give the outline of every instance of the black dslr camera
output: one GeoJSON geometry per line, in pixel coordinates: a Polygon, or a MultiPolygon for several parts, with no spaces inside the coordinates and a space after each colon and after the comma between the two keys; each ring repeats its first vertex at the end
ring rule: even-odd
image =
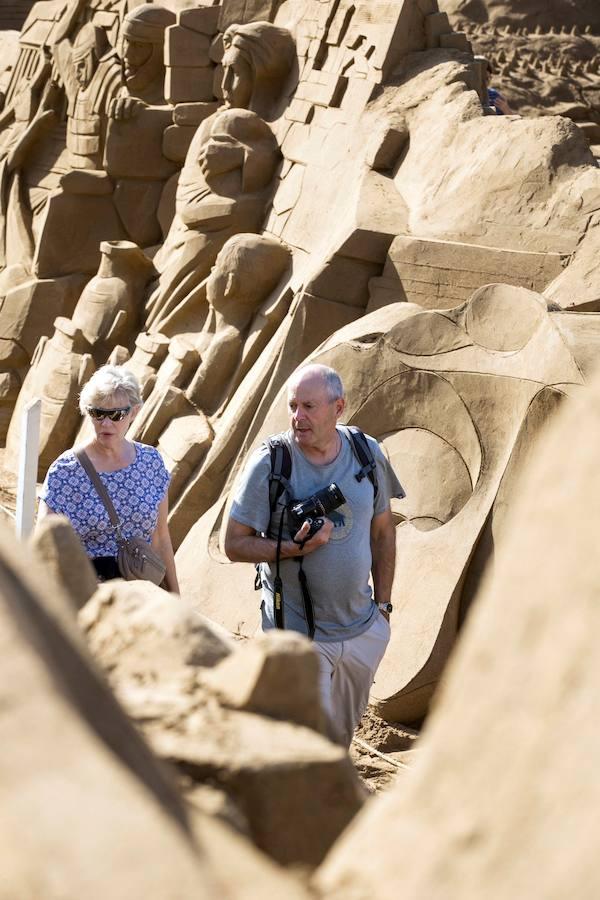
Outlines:
{"type": "Polygon", "coordinates": [[[324,517],[345,503],[345,498],[340,489],[334,482],[312,495],[302,500],[293,500],[287,508],[290,529],[294,535],[302,526],[305,521],[309,521],[309,531],[302,543],[310,539],[324,524],[324,517]]]}

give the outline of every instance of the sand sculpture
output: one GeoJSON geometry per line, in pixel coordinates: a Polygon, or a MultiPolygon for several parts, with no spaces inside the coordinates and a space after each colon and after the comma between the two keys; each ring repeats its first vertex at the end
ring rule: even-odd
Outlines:
{"type": "Polygon", "coordinates": [[[133,431],[135,438],[159,445],[172,475],[171,495],[174,500],[212,442],[214,432],[211,423],[258,357],[286,311],[285,303],[271,302],[269,297],[289,267],[291,254],[277,239],[242,233],[230,238],[217,256],[213,270],[201,287],[181,303],[164,322],[163,329],[176,334],[171,341],[167,357],[158,370],[153,387],[133,431]],[[188,332],[193,315],[205,322],[198,333],[188,332]]]}
{"type": "MultiPolygon", "coordinates": [[[[132,715],[139,715],[154,746],[201,778],[227,772],[227,789],[245,806],[246,820],[214,796],[192,791],[185,807],[171,780],[113,698],[83,644],[57,616],[59,602],[66,616],[68,597],[48,596],[45,569],[4,533],[0,550],[0,610],[3,642],[1,691],[3,703],[0,779],[3,897],[26,896],[34,890],[48,897],[115,894],[138,892],[161,899],[175,889],[179,896],[273,896],[388,899],[403,889],[409,897],[525,895],[535,887],[553,897],[574,889],[585,898],[597,895],[594,827],[597,811],[595,774],[588,764],[598,753],[596,668],[597,573],[598,477],[596,455],[600,385],[596,377],[593,388],[564,411],[550,438],[534,447],[520,481],[519,500],[504,525],[495,577],[487,580],[451,667],[422,747],[419,767],[387,795],[367,805],[315,872],[309,891],[255,850],[239,829],[249,828],[255,841],[276,839],[266,850],[285,859],[289,830],[273,827],[269,836],[254,829],[261,820],[276,823],[277,809],[261,807],[258,798],[276,798],[288,826],[308,785],[334,791],[338,811],[341,782],[351,796],[352,780],[317,732],[275,721],[285,700],[285,718],[302,715],[302,703],[313,689],[307,642],[293,635],[273,635],[243,652],[183,602],[151,588],[144,594],[136,584],[105,585],[82,609],[78,618],[99,661],[106,667],[132,715]],[[181,723],[198,722],[200,709],[239,743],[209,748],[187,741],[181,723]],[[282,668],[304,681],[297,693],[267,689],[269,678],[280,681],[282,668]],[[308,783],[292,762],[300,747],[307,772],[307,752],[318,768],[308,783]],[[409,860],[400,874],[388,841],[402,842],[409,860]],[[56,793],[67,840],[57,840],[56,793]],[[579,735],[576,742],[555,740],[564,727],[579,735]],[[556,463],[567,455],[573,462],[556,480],[556,463]],[[506,764],[506,734],[512,735],[513,765],[506,764]],[[565,542],[556,522],[579,539],[565,542]],[[465,766],[465,753],[476,744],[478,753],[465,766]],[[163,677],[153,684],[157,665],[163,677]]],[[[305,834],[319,838],[323,829],[304,820],[305,834]]],[[[45,541],[45,558],[51,563],[51,543],[45,541]]]]}
{"type": "MultiPolygon", "coordinates": [[[[488,115],[482,63],[473,56],[477,34],[462,7],[449,10],[466,31],[455,30],[436,0],[389,0],[385,3],[307,0],[188,6],[145,4],[124,13],[112,0],[73,3],[37,3],[24,28],[2,115],[2,212],[6,226],[21,213],[26,235],[7,226],[6,264],[0,275],[0,433],[6,440],[5,466],[14,477],[22,406],[36,392],[45,401],[42,467],[74,439],[80,426],[74,399],[84,374],[115,354],[139,373],[147,400],[135,434],[160,446],[173,475],[171,529],[177,543],[183,582],[203,611],[231,629],[253,632],[255,615],[248,571],[226,565],[219,549],[219,524],[244,456],[264,434],[285,425],[280,390],[295,367],[311,356],[333,362],[349,379],[351,417],[385,441],[413,484],[405,508],[397,510],[401,578],[396,589],[399,627],[377,688],[378,711],[390,719],[423,717],[487,558],[527,440],[560,400],[585,382],[597,346],[599,173],[584,130],[571,118],[488,115]],[[238,247],[257,259],[264,281],[248,277],[238,247]],[[18,147],[29,148],[18,165],[10,164],[18,147]],[[218,603],[226,584],[231,603],[218,603]],[[77,88],[73,66],[83,69],[77,88]]],[[[584,86],[591,111],[597,73],[585,70],[584,86]]]]}
{"type": "MultiPolygon", "coordinates": [[[[60,521],[46,529],[35,556],[16,544],[9,532],[3,533],[0,552],[0,631],[2,647],[0,774],[1,897],[118,897],[228,897],[252,900],[267,893],[302,900],[309,895],[300,882],[266,855],[294,858],[313,868],[364,800],[358,778],[345,754],[312,729],[273,717],[268,710],[247,712],[279,654],[306,655],[310,647],[266,650],[262,665],[238,663],[235,669],[239,711],[221,706],[215,693],[197,686],[203,671],[217,674],[217,663],[234,655],[232,643],[180,601],[166,594],[143,596],[121,583],[122,592],[97,592],[81,610],[81,622],[100,663],[109,664],[107,636],[121,632],[119,681],[132,715],[141,711],[154,741],[170,739],[170,761],[181,760],[181,773],[155,755],[115,698],[76,626],[74,604],[83,598],[73,582],[51,580],[53,593],[47,596],[52,553],[69,540],[60,521]],[[142,685],[151,683],[159,657],[163,667],[163,700],[174,714],[174,702],[190,725],[202,710],[211,720],[209,731],[225,745],[236,740],[241,751],[235,761],[220,749],[189,739],[174,722],[162,729],[162,713],[155,701],[152,715],[142,685]],[[201,769],[210,767],[212,784],[228,782],[235,801],[218,788],[203,788],[201,769]],[[260,823],[268,825],[261,853],[243,831],[253,827],[261,844],[260,823]],[[197,780],[188,774],[189,801],[184,800],[176,782],[193,769],[194,752],[197,780]],[[294,812],[305,830],[295,835],[294,812]],[[323,831],[308,820],[316,812],[323,831]]],[[[305,666],[301,681],[310,693],[311,671],[305,666]]],[[[222,692],[229,681],[225,671],[217,678],[222,692]]]]}
{"type": "Polygon", "coordinates": [[[408,496],[394,506],[398,554],[393,639],[373,693],[373,710],[392,722],[419,722],[427,712],[465,619],[464,641],[438,699],[419,774],[381,804],[370,804],[310,884],[311,897],[523,895],[534,876],[562,897],[564,845],[577,848],[582,897],[597,894],[592,855],[576,833],[593,833],[593,805],[578,802],[594,783],[582,763],[575,791],[558,792],[573,774],[571,745],[554,739],[566,720],[590,759],[595,749],[588,587],[594,585],[596,489],[594,402],[566,411],[559,434],[540,452],[547,422],[584,392],[600,347],[599,219],[597,16],[594,4],[569,4],[562,23],[549,18],[557,5],[451,0],[262,0],[128,5],[114,0],[41,0],[25,21],[11,75],[0,82],[0,436],[4,444],[0,485],[6,494],[16,474],[22,408],[35,394],[42,397],[41,471],[82,432],[75,401],[80,384],[108,358],[128,361],[144,384],[145,405],[135,435],[158,445],[173,475],[171,525],[185,599],[117,582],[96,591],[82,560],[81,579],[61,565],[73,538],[64,522],[47,522],[24,563],[8,536],[0,547],[0,616],[4,651],[0,826],[5,896],[169,896],[176,869],[178,896],[308,896],[305,886],[271,862],[315,868],[363,805],[364,793],[346,755],[323,737],[309,646],[294,635],[274,634],[241,649],[230,633],[252,636],[258,619],[250,567],[229,565],[220,549],[220,531],[244,456],[267,434],[286,426],[284,381],[308,357],[337,366],[348,385],[348,419],[379,437],[401,475],[408,496]],[[522,116],[496,117],[486,101],[483,59],[491,58],[494,81],[522,116]],[[566,839],[549,861],[546,851],[557,808],[567,823],[566,839]],[[58,785],[67,843],[57,841],[52,786],[58,785]],[[465,806],[464,777],[468,741],[479,747],[465,806]],[[519,744],[523,762],[506,770],[506,734],[519,744]],[[389,836],[410,858],[400,884],[389,836]],[[484,570],[497,558],[496,580],[481,584],[484,570]],[[470,699],[466,709],[464,682],[482,686],[470,699]],[[514,854],[515,833],[528,858],[514,854]],[[539,452],[538,474],[525,466],[539,452]],[[578,541],[557,541],[565,527],[578,541]]]}
{"type": "Polygon", "coordinates": [[[274,134],[256,111],[264,112],[274,88],[284,85],[295,57],[293,41],[289,32],[266,23],[250,23],[244,27],[231,26],[224,34],[223,78],[221,87],[224,105],[228,110],[207,119],[194,136],[178,181],[175,218],[154,263],[160,274],[157,286],[148,301],[147,323],[156,330],[164,318],[206,277],[219,250],[230,236],[238,232],[258,231],[264,217],[267,194],[280,158],[274,134]]]}
{"type": "MultiPolygon", "coordinates": [[[[392,721],[410,722],[423,717],[484,565],[493,550],[498,510],[505,503],[523,448],[565,395],[583,383],[587,354],[580,354],[579,341],[561,326],[566,313],[548,313],[544,298],[526,289],[497,285],[481,287],[468,302],[451,310],[427,311],[411,303],[388,305],[355,322],[326,342],[313,358],[341,371],[348,391],[347,421],[375,434],[387,449],[396,468],[404,473],[407,498],[396,504],[398,562],[395,621],[390,648],[379,671],[373,698],[380,713],[392,721]]],[[[227,508],[226,495],[191,529],[178,554],[182,582],[208,615],[228,626],[252,634],[256,626],[255,613],[248,601],[248,570],[230,565],[213,551],[227,508]],[[207,547],[203,563],[198,563],[198,546],[207,547]]],[[[286,428],[286,394],[281,391],[262,419],[253,446],[265,435],[286,428]]],[[[597,325],[587,332],[587,341],[594,341],[597,325]]]]}
{"type": "Polygon", "coordinates": [[[439,5],[447,12],[455,28],[465,29],[477,53],[483,54],[492,66],[492,85],[510,99],[511,107],[519,113],[527,116],[562,115],[572,119],[588,138],[596,157],[600,156],[600,123],[597,100],[598,80],[598,52],[600,41],[600,24],[598,10],[592,0],[586,2],[549,4],[538,2],[469,4],[459,0],[442,0],[439,5]]]}
{"type": "Polygon", "coordinates": [[[598,555],[596,551],[600,486],[595,450],[600,432],[600,382],[596,376],[591,387],[565,408],[549,434],[535,446],[504,526],[493,577],[486,578],[422,741],[420,765],[380,802],[370,805],[338,844],[319,872],[315,887],[320,897],[343,900],[391,898],[401,893],[408,898],[497,898],[529,896],[560,897],[570,893],[592,900],[600,888],[593,838],[599,787],[595,769],[588,764],[599,752],[596,633],[598,620],[598,555]],[[401,846],[409,862],[401,873],[388,843],[401,846]],[[577,734],[577,741],[556,740],[557,732],[577,734]],[[557,462],[568,457],[570,463],[556,479],[557,462]],[[563,535],[577,533],[577,541],[563,540],[563,535]],[[509,756],[507,764],[507,735],[511,735],[509,756]]]}

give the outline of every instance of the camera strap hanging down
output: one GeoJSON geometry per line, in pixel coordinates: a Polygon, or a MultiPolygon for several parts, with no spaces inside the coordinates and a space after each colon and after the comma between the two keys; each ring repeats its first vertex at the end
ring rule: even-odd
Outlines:
{"type": "MultiPolygon", "coordinates": [[[[271,470],[269,478],[269,501],[271,518],[275,512],[279,499],[289,487],[292,470],[292,454],[283,435],[276,435],[266,440],[270,455],[271,470]]],[[[338,429],[346,436],[361,467],[354,477],[360,482],[366,476],[373,485],[375,501],[378,493],[378,486],[375,459],[363,432],[355,426],[337,425],[338,429]]],[[[283,585],[280,573],[280,563],[283,526],[286,510],[282,508],[278,529],[275,565],[276,571],[274,582],[274,615],[277,628],[284,629],[285,625],[283,601],[283,585]]],[[[294,557],[299,565],[298,573],[309,637],[313,640],[315,631],[314,612],[311,596],[303,566],[303,557],[294,557]]],[[[261,589],[260,565],[257,565],[257,573],[255,581],[255,590],[261,589]]]]}
{"type": "MultiPolygon", "coordinates": [[[[283,602],[283,585],[280,573],[280,564],[283,523],[286,512],[284,508],[281,514],[277,540],[276,557],[276,572],[274,580],[274,615],[277,628],[284,629],[285,625],[283,602]]],[[[315,631],[314,614],[312,600],[303,566],[303,557],[293,557],[298,563],[298,577],[302,595],[309,638],[313,640],[315,631]]]]}
{"type": "MultiPolygon", "coordinates": [[[[292,466],[291,454],[282,437],[278,436],[268,441],[271,460],[271,475],[269,481],[269,497],[271,516],[276,511],[278,500],[288,488],[292,466]]],[[[287,512],[282,507],[278,530],[276,554],[276,572],[274,580],[274,615],[277,628],[284,629],[285,623],[283,601],[283,585],[280,573],[281,548],[284,520],[287,512]]],[[[315,631],[313,606],[305,573],[303,569],[303,557],[294,557],[299,565],[298,573],[309,637],[313,640],[315,631]]]]}

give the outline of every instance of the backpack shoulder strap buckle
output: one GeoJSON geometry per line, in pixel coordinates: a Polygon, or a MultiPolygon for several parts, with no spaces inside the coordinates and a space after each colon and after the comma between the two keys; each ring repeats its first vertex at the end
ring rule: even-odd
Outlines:
{"type": "Polygon", "coordinates": [[[375,458],[364,433],[358,427],[354,426],[339,425],[338,427],[346,436],[350,441],[355,456],[360,464],[360,468],[355,476],[356,480],[360,482],[367,476],[371,482],[374,490],[374,498],[377,498],[378,490],[377,467],[375,458]]]}

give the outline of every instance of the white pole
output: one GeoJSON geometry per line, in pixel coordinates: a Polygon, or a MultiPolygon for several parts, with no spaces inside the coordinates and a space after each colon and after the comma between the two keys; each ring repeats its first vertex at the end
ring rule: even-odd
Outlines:
{"type": "Polygon", "coordinates": [[[39,449],[39,441],[41,410],[41,399],[34,398],[27,405],[22,413],[21,431],[22,439],[20,448],[16,514],[16,526],[17,538],[26,539],[33,529],[35,512],[35,506],[39,449]]]}

